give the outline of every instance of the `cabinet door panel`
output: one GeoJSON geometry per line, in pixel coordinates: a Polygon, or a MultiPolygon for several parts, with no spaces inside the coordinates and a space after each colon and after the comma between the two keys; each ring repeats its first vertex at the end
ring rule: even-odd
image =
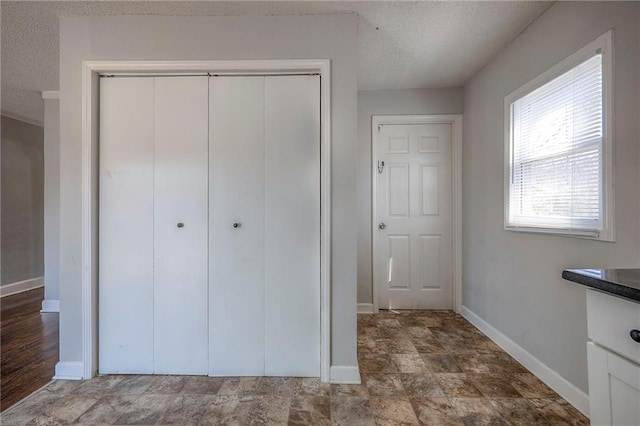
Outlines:
{"type": "Polygon", "coordinates": [[[592,425],[640,425],[640,365],[631,362],[589,341],[588,346],[589,380],[590,418],[592,425]]]}

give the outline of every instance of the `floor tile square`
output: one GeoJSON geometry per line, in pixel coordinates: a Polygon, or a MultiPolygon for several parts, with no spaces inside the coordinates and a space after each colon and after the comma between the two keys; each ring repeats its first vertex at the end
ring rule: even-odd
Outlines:
{"type": "Polygon", "coordinates": [[[396,366],[393,362],[390,354],[363,354],[359,359],[360,372],[365,373],[394,373],[399,371],[396,366]]]}
{"type": "Polygon", "coordinates": [[[192,394],[196,395],[200,394],[209,395],[213,395],[217,394],[226,379],[221,377],[193,376],[187,379],[181,391],[181,394],[192,394]]]}
{"type": "Polygon", "coordinates": [[[415,353],[416,354],[392,354],[391,357],[392,362],[400,373],[427,373],[433,371],[423,360],[419,354],[415,353]]]}
{"type": "Polygon", "coordinates": [[[376,425],[383,426],[416,425],[420,425],[409,399],[405,398],[375,397],[371,397],[371,405],[375,418],[376,425]]]}
{"type": "Polygon", "coordinates": [[[397,374],[367,374],[369,375],[364,375],[365,385],[370,396],[405,396],[406,394],[399,375],[397,374]]]}
{"type": "Polygon", "coordinates": [[[411,340],[417,352],[422,354],[425,353],[446,353],[449,351],[444,348],[434,336],[427,336],[429,337],[412,338],[411,340]]]}
{"type": "Polygon", "coordinates": [[[468,378],[466,374],[454,373],[437,373],[435,376],[441,388],[446,396],[450,398],[479,398],[483,396],[481,392],[476,388],[472,381],[468,378]]]}
{"type": "Polygon", "coordinates": [[[365,397],[339,395],[331,398],[331,417],[332,425],[341,426],[371,426],[375,425],[375,421],[369,398],[365,397]]]}
{"type": "Polygon", "coordinates": [[[468,426],[484,426],[486,425],[497,426],[509,425],[499,414],[488,400],[483,398],[453,398],[451,402],[460,418],[463,423],[468,426]]]}
{"type": "Polygon", "coordinates": [[[177,395],[167,394],[158,395],[148,394],[144,394],[134,400],[131,405],[127,405],[121,416],[116,419],[115,424],[132,425],[148,425],[157,423],[173,401],[177,395]]]}
{"type": "Polygon", "coordinates": [[[70,394],[56,401],[43,411],[44,412],[32,419],[30,423],[37,425],[62,424],[67,424],[72,423],[82,415],[86,411],[97,402],[98,398],[93,396],[74,394],[70,394]]]}
{"type": "Polygon", "coordinates": [[[512,375],[510,383],[524,398],[556,398],[558,397],[557,393],[552,390],[539,379],[530,373],[516,373],[512,375]]]}
{"type": "Polygon", "coordinates": [[[348,396],[366,398],[368,397],[368,392],[365,385],[363,380],[363,384],[356,385],[342,384],[331,384],[331,397],[348,396]]]}
{"type": "Polygon", "coordinates": [[[215,398],[215,395],[189,394],[182,394],[177,396],[169,406],[160,419],[158,424],[197,425],[208,409],[215,398]]]}
{"type": "Polygon", "coordinates": [[[92,425],[101,424],[113,424],[124,412],[128,412],[133,410],[132,406],[136,400],[141,396],[138,395],[108,395],[102,397],[78,418],[77,422],[80,424],[92,425]]]}
{"type": "Polygon", "coordinates": [[[421,356],[426,365],[434,372],[439,373],[461,373],[462,371],[458,365],[453,357],[449,354],[441,354],[438,353],[434,354],[421,354],[421,356]]]}
{"type": "Polygon", "coordinates": [[[540,413],[544,416],[546,425],[560,425],[583,426],[589,425],[589,420],[583,415],[561,398],[534,398],[527,401],[540,413]]]}
{"type": "Polygon", "coordinates": [[[414,408],[414,410],[421,424],[437,426],[461,426],[464,424],[457,414],[457,413],[448,398],[439,398],[411,398],[411,402],[414,408]]]}
{"type": "Polygon", "coordinates": [[[445,397],[444,393],[439,384],[435,376],[430,374],[401,374],[401,381],[407,395],[418,397],[445,397]]]}
{"type": "Polygon", "coordinates": [[[534,426],[544,424],[546,420],[543,414],[542,414],[533,408],[526,399],[519,398],[517,399],[506,398],[502,399],[496,399],[490,401],[498,413],[507,421],[515,425],[530,426],[534,426]]]}
{"type": "Polygon", "coordinates": [[[510,383],[512,378],[503,374],[467,374],[469,378],[478,390],[487,398],[521,398],[523,397],[510,383]]]}
{"type": "Polygon", "coordinates": [[[315,425],[322,426],[331,424],[331,417],[330,398],[325,396],[308,396],[306,397],[296,397],[292,399],[288,419],[288,425],[315,425]]]}
{"type": "Polygon", "coordinates": [[[188,377],[184,376],[156,376],[149,387],[145,392],[145,393],[157,395],[160,394],[165,394],[176,395],[181,392],[187,382],[188,377]]]}

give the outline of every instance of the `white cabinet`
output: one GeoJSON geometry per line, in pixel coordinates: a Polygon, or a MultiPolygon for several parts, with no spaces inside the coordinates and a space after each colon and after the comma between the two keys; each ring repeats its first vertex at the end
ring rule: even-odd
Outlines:
{"type": "Polygon", "coordinates": [[[591,425],[640,426],[640,343],[633,340],[630,335],[631,330],[640,329],[640,304],[624,299],[589,290],[587,294],[589,344],[588,349],[590,417],[591,425]]]}

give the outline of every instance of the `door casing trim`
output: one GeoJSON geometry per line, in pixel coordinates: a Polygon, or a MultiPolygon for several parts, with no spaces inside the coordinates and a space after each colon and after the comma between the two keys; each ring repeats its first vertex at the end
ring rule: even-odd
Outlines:
{"type": "Polygon", "coordinates": [[[195,73],[263,75],[299,73],[318,73],[321,77],[320,111],[321,117],[320,154],[321,170],[320,190],[321,216],[320,241],[320,328],[320,379],[324,382],[330,382],[331,306],[330,290],[331,282],[331,130],[331,90],[330,59],[308,60],[254,60],[186,61],[82,61],[82,213],[81,228],[82,250],[81,264],[83,379],[90,379],[96,375],[98,363],[98,316],[97,301],[98,279],[98,174],[99,130],[99,74],[122,73],[149,74],[184,74],[195,73]]]}
{"type": "Polygon", "coordinates": [[[371,133],[372,137],[371,142],[372,161],[371,165],[372,195],[371,213],[372,223],[371,231],[372,239],[371,253],[372,257],[372,274],[373,310],[376,314],[379,310],[379,289],[377,284],[380,280],[375,265],[375,254],[379,244],[377,228],[378,221],[376,208],[377,202],[377,191],[378,133],[378,126],[388,124],[452,124],[452,192],[453,222],[453,259],[452,272],[453,280],[452,293],[453,307],[454,312],[460,312],[462,304],[462,249],[461,245],[462,223],[462,114],[447,114],[445,115],[373,115],[371,133]]]}

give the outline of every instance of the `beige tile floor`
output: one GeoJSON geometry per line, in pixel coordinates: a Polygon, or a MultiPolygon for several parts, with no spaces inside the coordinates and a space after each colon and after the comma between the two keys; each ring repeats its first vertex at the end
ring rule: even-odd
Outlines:
{"type": "Polygon", "coordinates": [[[384,311],[377,315],[358,315],[358,357],[363,385],[325,385],[314,379],[290,378],[216,378],[188,376],[101,376],[85,382],[55,381],[2,414],[1,425],[46,424],[160,424],[247,425],[279,424],[300,425],[508,425],[588,425],[587,419],[460,316],[450,311],[402,311],[398,313],[384,311]]]}

